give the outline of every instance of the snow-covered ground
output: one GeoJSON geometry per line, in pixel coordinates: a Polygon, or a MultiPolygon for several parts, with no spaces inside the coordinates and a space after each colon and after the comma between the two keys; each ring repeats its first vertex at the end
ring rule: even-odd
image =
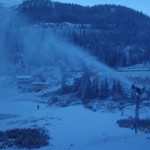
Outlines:
{"type": "Polygon", "coordinates": [[[123,76],[128,79],[132,82],[136,84],[143,86],[141,87],[145,86],[146,88],[150,88],[150,64],[138,64],[138,65],[127,67],[123,67],[117,68],[117,72],[122,76],[123,76]]]}
{"type": "MultiPolygon", "coordinates": [[[[19,93],[15,87],[11,86],[12,87],[0,87],[0,130],[5,130],[14,128],[35,127],[42,127],[48,130],[51,138],[49,146],[41,148],[41,150],[50,150],[48,149],[57,150],[100,150],[98,149],[107,150],[132,150],[130,149],[142,150],[143,149],[148,150],[150,146],[150,135],[139,132],[136,135],[133,130],[121,128],[118,127],[116,121],[121,118],[120,113],[118,110],[111,112],[104,109],[101,109],[95,112],[78,105],[66,107],[48,106],[44,103],[41,103],[41,98],[35,93],[19,93]],[[37,110],[37,105],[39,105],[41,109],[37,110]]],[[[123,118],[128,118],[128,116],[134,116],[134,110],[131,106],[125,110],[125,114],[123,118]]],[[[149,111],[145,107],[141,111],[141,117],[148,117],[149,111]]]]}

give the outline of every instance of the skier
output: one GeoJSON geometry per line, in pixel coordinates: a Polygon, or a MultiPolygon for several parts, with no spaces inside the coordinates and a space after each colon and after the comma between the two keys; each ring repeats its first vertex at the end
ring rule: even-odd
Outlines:
{"type": "Polygon", "coordinates": [[[38,111],[40,107],[38,104],[37,107],[38,111]]]}

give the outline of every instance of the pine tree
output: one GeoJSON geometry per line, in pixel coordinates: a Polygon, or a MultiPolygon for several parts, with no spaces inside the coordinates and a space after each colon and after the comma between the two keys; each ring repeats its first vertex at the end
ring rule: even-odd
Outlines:
{"type": "Polygon", "coordinates": [[[116,97],[117,91],[117,84],[115,79],[113,82],[113,84],[111,90],[111,94],[112,98],[116,97]]]}
{"type": "Polygon", "coordinates": [[[61,94],[67,94],[71,92],[72,92],[72,88],[71,87],[67,85],[67,79],[65,75],[65,73],[62,78],[61,85],[61,94]]]}
{"type": "Polygon", "coordinates": [[[105,79],[105,80],[101,82],[99,95],[99,99],[107,99],[110,95],[110,91],[107,79],[105,79]]]}
{"type": "Polygon", "coordinates": [[[80,91],[81,94],[81,98],[84,99],[90,99],[91,97],[91,82],[89,73],[85,73],[81,79],[82,81],[80,89],[79,93],[80,91]]]}
{"type": "Polygon", "coordinates": [[[114,80],[111,90],[111,95],[114,100],[124,100],[126,96],[125,91],[123,87],[120,82],[121,81],[118,81],[114,80]]]}
{"type": "Polygon", "coordinates": [[[120,101],[124,100],[125,96],[125,92],[123,87],[120,82],[119,80],[117,83],[117,90],[118,96],[118,100],[122,100],[120,101]]]}
{"type": "Polygon", "coordinates": [[[73,84],[73,92],[78,92],[79,89],[81,85],[81,79],[79,78],[75,78],[73,84]]]}
{"type": "Polygon", "coordinates": [[[91,98],[96,99],[94,98],[98,98],[99,90],[99,85],[98,87],[99,82],[99,80],[96,75],[93,79],[92,84],[92,90],[91,88],[92,92],[91,98]]]}

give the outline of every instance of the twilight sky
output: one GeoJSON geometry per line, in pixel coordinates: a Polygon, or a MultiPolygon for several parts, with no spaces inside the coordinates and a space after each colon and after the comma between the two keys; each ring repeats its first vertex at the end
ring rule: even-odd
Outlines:
{"type": "Polygon", "coordinates": [[[83,5],[88,5],[92,6],[90,5],[101,4],[113,4],[126,6],[137,10],[141,11],[146,14],[150,16],[150,0],[56,0],[62,2],[77,3],[83,5]]]}
{"type": "MultiPolygon", "coordinates": [[[[57,1],[71,3],[75,3],[86,6],[88,5],[91,6],[97,4],[113,4],[126,6],[137,10],[141,11],[146,14],[150,16],[150,0],[54,0],[52,1],[57,1]]],[[[6,4],[7,5],[12,6],[10,5],[15,5],[22,2],[24,0],[0,0],[0,2],[2,2],[6,4]]]]}

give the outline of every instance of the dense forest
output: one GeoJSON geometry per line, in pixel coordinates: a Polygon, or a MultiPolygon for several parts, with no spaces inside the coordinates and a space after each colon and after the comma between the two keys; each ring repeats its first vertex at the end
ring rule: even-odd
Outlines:
{"type": "Polygon", "coordinates": [[[17,7],[18,12],[24,15],[33,23],[53,23],[60,24],[64,22],[68,22],[74,24],[74,28],[67,31],[69,36],[75,44],[77,44],[87,50],[92,54],[98,57],[100,61],[104,62],[113,67],[134,65],[140,63],[148,63],[150,59],[150,18],[142,13],[122,6],[108,5],[98,5],[91,7],[84,7],[79,5],[73,4],[66,4],[57,2],[53,2],[49,0],[26,0],[21,4],[17,7]],[[81,26],[75,26],[79,24],[81,26]]]}

